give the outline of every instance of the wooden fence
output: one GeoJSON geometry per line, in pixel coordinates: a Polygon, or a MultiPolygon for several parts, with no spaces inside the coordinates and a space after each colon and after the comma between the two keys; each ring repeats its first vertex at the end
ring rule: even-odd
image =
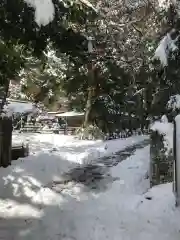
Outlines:
{"type": "MultiPolygon", "coordinates": [[[[26,124],[22,129],[21,127],[20,132],[27,132],[42,133],[43,134],[50,133],[48,134],[52,133],[68,135],[73,135],[75,134],[78,127],[71,127],[56,129],[51,128],[49,129],[45,129],[40,126],[33,125],[31,124],[26,124]]],[[[107,133],[105,139],[108,140],[121,138],[125,138],[129,137],[133,135],[136,135],[149,134],[149,130],[147,129],[142,130],[138,129],[136,130],[132,130],[131,132],[128,130],[124,130],[120,131],[120,130],[113,133],[107,133]]]]}
{"type": "Polygon", "coordinates": [[[28,124],[26,125],[18,131],[21,132],[42,133],[42,134],[45,133],[43,134],[49,133],[49,134],[51,133],[60,134],[69,135],[67,134],[73,135],[75,132],[77,128],[75,127],[60,128],[58,129],[49,128],[48,130],[48,128],[46,129],[42,127],[37,125],[28,124]]]}

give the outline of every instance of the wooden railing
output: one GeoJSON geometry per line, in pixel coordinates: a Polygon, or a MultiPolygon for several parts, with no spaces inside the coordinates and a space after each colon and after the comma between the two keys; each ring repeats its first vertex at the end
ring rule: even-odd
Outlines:
{"type": "Polygon", "coordinates": [[[40,126],[34,125],[26,125],[19,130],[21,132],[27,132],[42,133],[50,133],[63,134],[65,135],[72,134],[70,135],[74,134],[77,128],[75,127],[60,128],[58,129],[52,128],[46,129],[40,126]]]}

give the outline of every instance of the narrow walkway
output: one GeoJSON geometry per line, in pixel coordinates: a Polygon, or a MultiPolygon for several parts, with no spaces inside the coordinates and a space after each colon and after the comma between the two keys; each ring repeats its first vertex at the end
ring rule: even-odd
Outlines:
{"type": "MultiPolygon", "coordinates": [[[[42,169],[40,176],[36,173],[36,178],[33,178],[33,174],[36,170],[23,169],[23,163],[19,167],[13,168],[11,172],[3,170],[3,173],[8,176],[2,180],[6,181],[6,186],[9,191],[6,191],[6,199],[1,199],[0,204],[1,215],[0,222],[0,239],[5,240],[99,240],[153,240],[157,238],[159,240],[179,240],[180,233],[179,230],[180,213],[173,208],[173,196],[170,184],[164,187],[156,188],[152,191],[147,192],[149,187],[149,179],[147,179],[147,172],[149,168],[149,146],[147,140],[138,145],[122,150],[113,157],[109,158],[98,159],[95,164],[87,165],[82,168],[77,168],[76,164],[74,169],[62,174],[60,181],[45,187],[37,179],[43,179],[48,172],[59,175],[60,171],[56,170],[57,165],[53,165],[54,158],[50,154],[48,160],[51,161],[52,169],[50,164],[47,165],[47,169],[42,169]],[[147,193],[153,195],[147,197],[147,193]],[[151,194],[155,190],[155,195],[151,194]]],[[[38,167],[41,166],[44,159],[43,154],[41,158],[35,159],[30,163],[38,167]]],[[[60,165],[59,159],[55,159],[60,165]]],[[[49,181],[54,178],[49,177],[49,181]]]]}
{"type": "MultiPolygon", "coordinates": [[[[156,238],[159,240],[179,240],[179,221],[173,209],[169,209],[166,199],[168,197],[161,192],[162,197],[158,196],[154,198],[146,198],[145,192],[147,192],[149,187],[149,181],[146,176],[149,165],[149,147],[147,141],[137,146],[137,149],[131,147],[127,154],[133,154],[126,158],[122,156],[126,153],[117,155],[118,161],[114,160],[111,168],[109,162],[104,162],[105,170],[109,169],[109,175],[116,181],[105,181],[104,173],[99,174],[92,168],[95,173],[90,176],[90,166],[86,166],[85,174],[82,172],[74,177],[72,173],[68,175],[75,182],[68,182],[65,188],[61,191],[61,195],[66,197],[68,203],[59,207],[60,213],[57,208],[54,212],[50,211],[46,212],[48,219],[52,218],[56,225],[52,228],[49,220],[46,226],[50,239],[72,240],[98,240],[102,239],[111,240],[153,240],[156,238]],[[92,188],[93,178],[95,182],[96,189],[92,188]],[[53,238],[56,232],[58,234],[58,238],[53,238]],[[83,182],[86,177],[91,180],[83,182]],[[165,197],[166,204],[163,203],[163,197],[165,197]],[[106,182],[103,189],[103,181],[106,182]],[[80,179],[84,176],[83,180],[80,179]],[[97,177],[92,177],[94,175],[97,177]]],[[[46,236],[42,228],[41,235],[41,239],[46,236]]],[[[104,169],[100,159],[100,169],[104,169]]],[[[75,173],[81,171],[76,169],[75,173]]],[[[58,185],[53,188],[56,189],[58,185]]],[[[169,195],[171,193],[169,188],[169,195]]]]}
{"type": "Polygon", "coordinates": [[[70,170],[69,172],[63,174],[61,178],[63,179],[60,181],[55,181],[47,186],[58,192],[60,192],[65,189],[67,184],[70,186],[73,184],[80,183],[86,186],[86,190],[99,192],[97,191],[104,191],[109,185],[109,184],[121,179],[118,177],[113,177],[111,173],[110,174],[111,169],[110,168],[115,166],[126,159],[134,154],[137,149],[141,149],[148,145],[149,144],[149,140],[145,140],[140,143],[127,147],[110,157],[105,157],[97,159],[95,164],[90,164],[82,166],[79,166],[70,170]]]}
{"type": "MultiPolygon", "coordinates": [[[[49,219],[50,215],[57,227],[49,227],[50,221],[46,226],[49,230],[48,237],[50,233],[54,236],[54,231],[59,233],[59,239],[68,240],[72,239],[77,240],[98,240],[102,239],[113,240],[132,240],[136,239],[141,240],[148,239],[142,232],[145,226],[146,222],[142,223],[142,218],[139,224],[136,213],[144,200],[143,193],[147,191],[149,186],[149,183],[145,176],[146,174],[149,162],[149,150],[148,141],[143,141],[142,143],[124,150],[118,153],[112,158],[104,158],[99,160],[97,165],[88,165],[83,168],[84,169],[76,168],[65,174],[64,179],[66,182],[59,184],[55,184],[52,188],[53,190],[62,195],[67,199],[67,203],[59,207],[59,214],[57,208],[55,212],[49,211],[45,219],[49,219]]],[[[44,233],[40,233],[45,237],[44,233]]],[[[143,221],[145,220],[143,215],[143,221]]],[[[44,232],[43,228],[41,232],[44,232]]],[[[57,239],[52,237],[51,239],[57,239]]]]}

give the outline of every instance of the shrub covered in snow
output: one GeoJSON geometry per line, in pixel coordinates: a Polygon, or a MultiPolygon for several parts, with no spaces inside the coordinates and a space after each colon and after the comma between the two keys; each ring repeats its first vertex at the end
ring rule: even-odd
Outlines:
{"type": "Polygon", "coordinates": [[[173,111],[180,110],[180,95],[178,94],[176,95],[171,96],[167,104],[167,109],[173,111]]]}
{"type": "Polygon", "coordinates": [[[174,30],[170,31],[172,32],[167,33],[167,35],[163,37],[163,38],[160,42],[155,52],[155,56],[154,57],[155,59],[159,59],[163,67],[168,65],[168,60],[170,53],[171,53],[175,52],[178,48],[176,44],[177,41],[179,37],[179,35],[174,39],[172,39],[172,35],[174,34],[174,30]]]}
{"type": "Polygon", "coordinates": [[[170,52],[173,51],[177,50],[177,46],[175,44],[177,40],[177,39],[174,40],[172,39],[170,34],[168,33],[161,41],[155,52],[155,58],[159,59],[160,60],[162,65],[165,66],[169,65],[168,64],[168,57],[170,52]]]}
{"type": "Polygon", "coordinates": [[[105,135],[104,134],[101,130],[100,128],[99,128],[95,125],[89,125],[88,127],[84,128],[83,127],[79,128],[78,129],[76,132],[77,135],[79,139],[88,140],[95,140],[99,139],[103,140],[105,139],[105,135]]]}
{"type": "Polygon", "coordinates": [[[163,138],[163,142],[165,150],[166,148],[166,152],[167,156],[172,150],[173,146],[173,124],[166,121],[162,121],[166,119],[161,119],[163,120],[154,122],[152,126],[151,125],[151,130],[153,131],[157,131],[159,135],[161,135],[163,138]]]}

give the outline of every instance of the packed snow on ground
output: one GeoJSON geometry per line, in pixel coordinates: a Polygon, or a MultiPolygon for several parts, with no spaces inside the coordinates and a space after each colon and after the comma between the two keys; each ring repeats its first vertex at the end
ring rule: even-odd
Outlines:
{"type": "Polygon", "coordinates": [[[95,160],[100,157],[108,156],[116,152],[121,150],[126,147],[137,143],[145,139],[148,139],[148,136],[136,136],[130,137],[126,139],[120,139],[107,141],[103,142],[104,141],[99,141],[79,140],[72,136],[52,134],[25,134],[13,134],[13,144],[23,143],[21,142],[27,143],[29,142],[31,154],[36,154],[49,153],[51,152],[58,157],[62,158],[62,159],[81,164],[88,163],[95,160]]]}
{"type": "Polygon", "coordinates": [[[74,162],[65,161],[52,153],[39,153],[33,157],[22,160],[14,161],[12,166],[5,169],[0,168],[0,212],[1,216],[0,221],[0,239],[11,240],[31,239],[38,240],[51,239],[56,240],[60,239],[65,240],[97,240],[101,239],[118,240],[154,240],[155,238],[159,240],[179,240],[179,231],[180,211],[174,207],[174,198],[171,184],[161,185],[148,191],[149,185],[149,181],[146,177],[149,164],[149,146],[136,150],[134,154],[127,159],[110,169],[110,175],[116,180],[109,182],[102,179],[101,186],[96,192],[81,183],[73,183],[65,186],[59,191],[43,186],[57,174],[57,179],[62,171],[67,171],[69,164],[76,166],[74,162]]]}

